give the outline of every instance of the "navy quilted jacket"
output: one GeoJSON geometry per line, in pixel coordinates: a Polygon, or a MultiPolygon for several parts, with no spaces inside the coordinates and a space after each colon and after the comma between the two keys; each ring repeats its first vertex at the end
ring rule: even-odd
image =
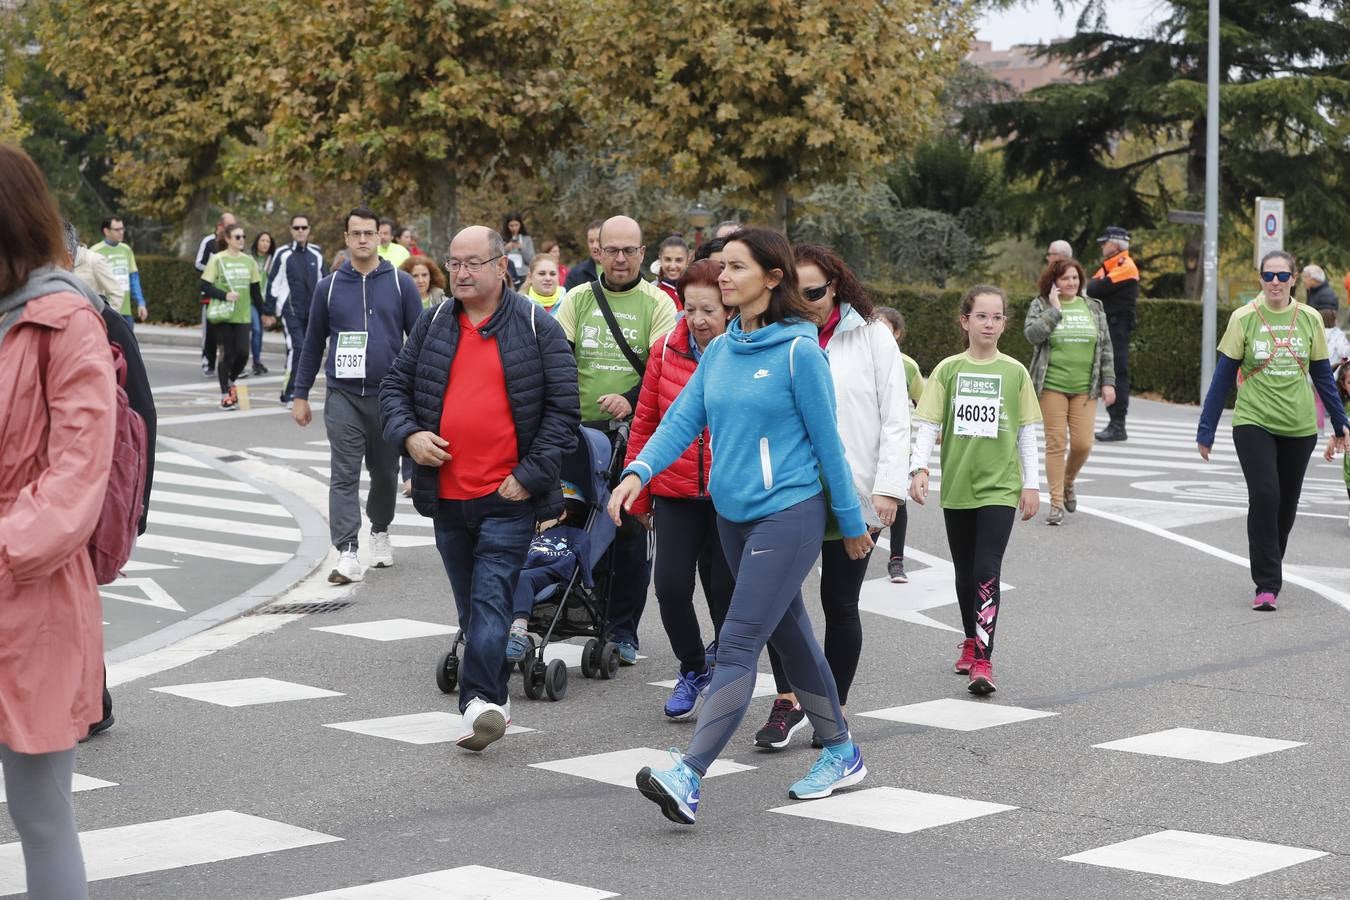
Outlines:
{"type": "MultiPolygon", "coordinates": [[[[560,485],[561,458],[576,447],[580,424],[580,408],[575,358],[560,325],[536,304],[507,289],[499,307],[482,333],[496,338],[517,436],[519,461],[512,474],[531,495],[539,520],[556,517],[563,507],[560,485]]],[[[423,313],[379,388],[384,437],[402,448],[407,437],[418,431],[439,432],[445,391],[460,335],[458,316],[463,306],[457,301],[448,301],[423,313]]],[[[413,505],[422,516],[433,516],[439,499],[438,469],[418,465],[413,480],[413,505]]]]}

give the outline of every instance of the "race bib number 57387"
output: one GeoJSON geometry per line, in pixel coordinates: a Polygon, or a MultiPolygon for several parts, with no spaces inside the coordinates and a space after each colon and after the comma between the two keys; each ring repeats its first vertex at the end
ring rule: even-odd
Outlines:
{"type": "Polygon", "coordinates": [[[958,373],[955,382],[955,389],[952,400],[953,410],[954,434],[959,437],[998,438],[1001,413],[1001,386],[1002,376],[998,374],[980,374],[958,373]]]}
{"type": "Polygon", "coordinates": [[[366,375],[366,364],[368,332],[341,332],[338,336],[334,359],[335,376],[340,379],[364,379],[366,375]]]}

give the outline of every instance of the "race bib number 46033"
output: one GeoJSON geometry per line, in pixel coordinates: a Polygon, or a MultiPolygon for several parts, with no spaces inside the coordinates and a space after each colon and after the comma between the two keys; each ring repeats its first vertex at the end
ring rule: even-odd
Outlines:
{"type": "Polygon", "coordinates": [[[338,336],[334,360],[335,376],[340,379],[364,379],[366,375],[366,361],[368,337],[368,332],[340,332],[338,336]]]}
{"type": "Polygon", "coordinates": [[[952,401],[953,409],[954,434],[959,437],[998,438],[1001,413],[1001,374],[989,374],[957,373],[952,401]]]}

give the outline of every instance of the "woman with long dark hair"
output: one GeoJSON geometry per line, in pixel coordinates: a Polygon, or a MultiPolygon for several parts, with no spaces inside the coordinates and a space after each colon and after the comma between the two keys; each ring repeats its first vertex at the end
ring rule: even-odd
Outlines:
{"type": "Polygon", "coordinates": [[[514,273],[514,287],[519,287],[526,277],[535,254],[534,245],[519,211],[511,211],[504,216],[501,234],[505,247],[504,251],[514,273]]]}
{"type": "MultiPolygon", "coordinates": [[[[255,237],[251,247],[251,253],[259,268],[261,276],[261,292],[266,298],[268,285],[267,278],[275,247],[275,241],[270,232],[262,231],[255,237]]],[[[267,375],[269,370],[262,364],[261,357],[263,344],[264,324],[261,310],[257,307],[252,307],[250,345],[252,360],[252,375],[267,375]]]]}
{"type": "Polygon", "coordinates": [[[690,746],[673,768],[655,772],[646,767],[637,774],[637,787],[674,822],[694,823],[704,774],[729,741],[748,708],[755,683],[758,656],[770,640],[782,656],[787,676],[823,744],[822,754],[805,778],[790,786],[789,797],[814,800],[861,781],[867,775],[861,753],[849,735],[830,668],[814,636],[800,588],[815,561],[824,535],[827,503],[822,478],[850,558],[861,559],[873,548],[835,422],[835,400],[829,367],[800,291],[790,243],[778,231],[745,227],[727,238],[719,283],[724,303],[739,310],[723,337],[711,343],[697,370],[614,490],[608,511],[617,522],[655,475],[670,466],[707,427],[715,437],[718,462],[709,479],[722,545],[736,584],[719,639],[716,665],[690,746]]]}

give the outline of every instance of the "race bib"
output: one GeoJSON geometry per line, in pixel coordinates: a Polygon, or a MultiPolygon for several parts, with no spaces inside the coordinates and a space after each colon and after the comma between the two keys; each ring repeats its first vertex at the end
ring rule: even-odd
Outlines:
{"type": "Polygon", "coordinates": [[[1002,376],[998,374],[977,374],[957,373],[952,403],[953,410],[954,434],[959,437],[998,438],[1001,413],[1001,386],[1002,376]]]}
{"type": "Polygon", "coordinates": [[[335,376],[340,379],[365,379],[368,336],[368,332],[340,332],[338,336],[335,355],[335,376]]]}

